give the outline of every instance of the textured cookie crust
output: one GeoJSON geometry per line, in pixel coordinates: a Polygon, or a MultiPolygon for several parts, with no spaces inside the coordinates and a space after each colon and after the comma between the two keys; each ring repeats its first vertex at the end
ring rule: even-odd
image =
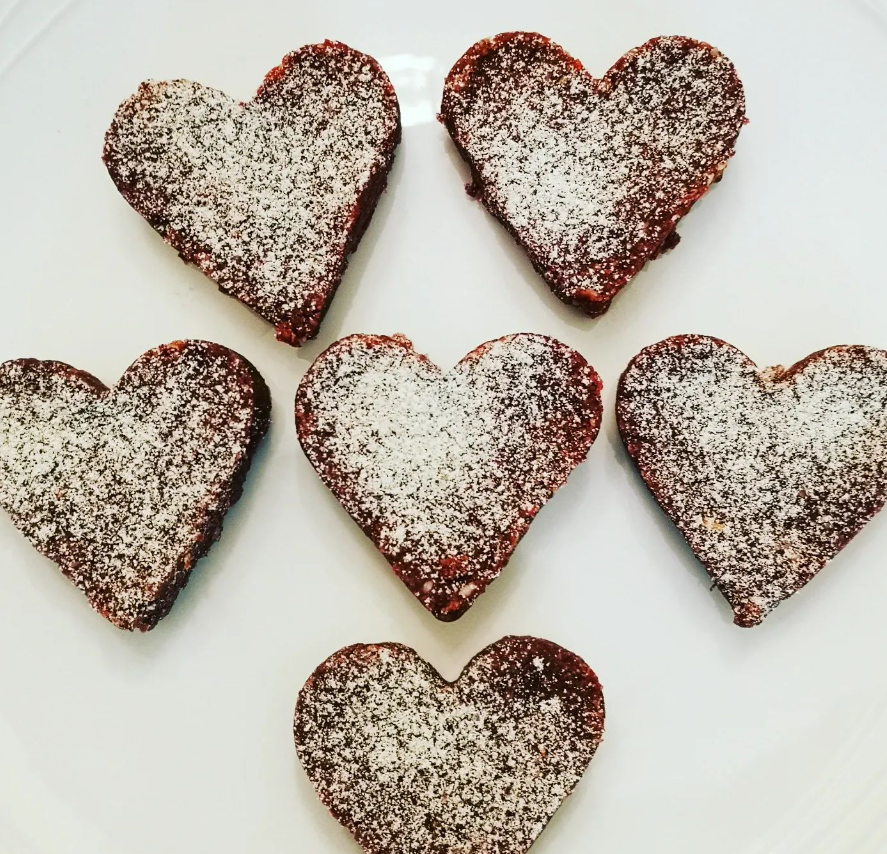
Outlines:
{"type": "Polygon", "coordinates": [[[184,341],[158,347],[140,357],[113,388],[106,388],[97,378],[62,363],[24,359],[0,364],[0,504],[29,541],[85,593],[94,609],[120,628],[150,630],[167,614],[197,561],[220,536],[224,514],[239,497],[253,455],[270,422],[270,395],[260,375],[243,357],[219,345],[201,341],[184,341]]]}
{"type": "Polygon", "coordinates": [[[738,626],[756,626],[775,606],[805,585],[879,511],[887,497],[887,351],[859,346],[837,346],[814,353],[790,368],[759,368],[737,349],[718,339],[683,334],[650,346],[635,357],[624,372],[617,393],[617,419],[625,446],[660,506],[670,516],[733,609],[738,626]]]}
{"type": "Polygon", "coordinates": [[[399,107],[391,82],[375,60],[340,43],[329,41],[290,53],[268,74],[253,100],[241,104],[218,91],[187,80],[147,81],[120,106],[106,135],[103,159],[120,193],[185,260],[196,265],[226,293],[239,300],[277,327],[277,338],[296,347],[315,335],[346,268],[348,255],[356,249],[384,189],[401,131],[399,107]]]}
{"type": "Polygon", "coordinates": [[[550,642],[531,637],[506,637],[475,656],[455,683],[448,683],[411,649],[397,644],[357,645],[338,651],[318,668],[301,691],[296,708],[294,730],[297,753],[319,797],[368,854],[521,854],[528,850],[562,802],[571,793],[590,762],[604,731],[604,700],[596,675],[580,658],[550,642]]]}
{"type": "Polygon", "coordinates": [[[302,448],[319,475],[424,606],[440,620],[456,620],[502,570],[536,513],[585,457],[598,432],[601,417],[600,378],[581,355],[559,342],[541,335],[517,334],[482,344],[445,374],[403,337],[356,335],[339,340],[320,356],[302,379],[296,399],[296,425],[302,448]]]}
{"type": "Polygon", "coordinates": [[[478,42],[456,63],[446,79],[440,115],[460,153],[472,170],[470,189],[523,247],[536,269],[560,299],[594,317],[605,312],[614,296],[653,258],[679,241],[674,227],[725,169],[746,114],[743,88],[731,62],[710,45],[680,36],[655,38],[624,55],[602,78],[596,79],[559,46],[539,34],[515,32],[478,42]]]}

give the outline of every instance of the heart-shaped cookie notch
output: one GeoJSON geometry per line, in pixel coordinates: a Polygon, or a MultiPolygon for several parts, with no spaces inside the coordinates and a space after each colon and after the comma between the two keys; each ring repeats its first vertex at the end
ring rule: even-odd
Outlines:
{"type": "Polygon", "coordinates": [[[187,80],[147,81],[119,107],[106,135],[103,159],[120,193],[187,262],[193,263],[227,293],[275,325],[278,339],[296,346],[315,336],[347,265],[348,255],[356,249],[386,185],[401,130],[398,101],[388,77],[375,60],[338,42],[329,41],[292,52],[268,74],[253,100],[241,104],[221,92],[187,80]]]}
{"type": "Polygon", "coordinates": [[[142,355],[110,389],[96,378],[62,363],[24,359],[0,364],[0,504],[27,539],[85,593],[92,607],[119,628],[149,630],[168,613],[197,561],[220,535],[224,514],[239,497],[253,455],[270,422],[270,395],[260,375],[243,357],[219,345],[201,341],[183,341],[159,347],[142,355]]]}
{"type": "Polygon", "coordinates": [[[440,620],[457,620],[499,574],[539,510],[585,457],[597,434],[601,420],[600,378],[582,356],[562,343],[541,335],[516,334],[482,344],[445,374],[401,336],[354,335],[340,340],[321,354],[303,378],[296,397],[296,426],[302,447],[319,476],[391,564],[395,572],[427,609],[440,620]]]}
{"type": "Polygon", "coordinates": [[[298,696],[294,727],[297,753],[321,801],[352,834],[367,854],[426,854],[430,852],[485,852],[500,854],[525,854],[582,776],[602,739],[605,701],[596,675],[579,657],[550,642],[530,637],[507,637],[483,650],[469,663],[457,681],[449,684],[411,649],[398,644],[356,645],[336,652],[313,673],[298,696]]]}
{"type": "Polygon", "coordinates": [[[746,116],[743,87],[731,62],[710,45],[683,37],[657,37],[624,55],[602,78],[596,79],[559,46],[537,33],[510,32],[477,43],[454,65],[445,82],[440,116],[473,176],[469,190],[504,225],[558,298],[594,317],[606,311],[615,295],[653,258],[679,241],[674,227],[725,169],[746,116]]]}
{"type": "Polygon", "coordinates": [[[782,601],[808,583],[873,517],[887,500],[887,351],[861,346],[838,346],[816,352],[789,368],[759,369],[745,354],[717,338],[686,335],[670,338],[642,350],[625,369],[617,393],[617,419],[625,447],[660,506],[670,516],[733,609],[738,626],[755,626],[782,601]]]}

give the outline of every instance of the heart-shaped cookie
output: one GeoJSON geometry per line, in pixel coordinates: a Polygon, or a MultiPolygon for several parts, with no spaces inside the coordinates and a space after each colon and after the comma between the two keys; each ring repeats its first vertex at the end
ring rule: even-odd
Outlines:
{"type": "Polygon", "coordinates": [[[402,337],[356,335],[341,339],[320,355],[301,381],[296,400],[296,422],[300,442],[314,468],[412,592],[440,620],[456,620],[500,573],[537,512],[585,457],[598,432],[601,414],[600,379],[583,357],[560,342],[540,335],[518,334],[485,343],[467,355],[451,372],[444,373],[402,337]]]}
{"type": "Polygon", "coordinates": [[[319,797],[368,854],[522,854],[527,851],[584,773],[603,734],[604,699],[597,677],[581,659],[551,642],[529,637],[506,637],[475,656],[455,683],[448,683],[411,649],[398,644],[356,645],[336,652],[313,673],[299,695],[294,724],[297,753],[319,797]]]}
{"type": "Polygon", "coordinates": [[[167,614],[195,564],[221,533],[223,516],[239,495],[254,451],[268,427],[271,401],[263,379],[243,357],[219,345],[198,340],[163,345],[142,355],[110,390],[93,376],[61,363],[25,359],[0,364],[0,504],[23,534],[82,591],[97,611],[120,628],[148,630],[167,614]]]}
{"type": "Polygon", "coordinates": [[[315,335],[347,265],[347,256],[356,249],[384,188],[401,132],[398,101],[387,76],[375,60],[340,43],[328,41],[292,52],[268,75],[253,100],[241,104],[218,91],[190,81],[146,82],[120,106],[105,137],[104,161],[121,194],[186,261],[194,263],[226,293],[238,299],[277,327],[278,339],[297,346],[315,335]]]}
{"type": "Polygon", "coordinates": [[[790,368],[760,369],[741,352],[721,340],[700,336],[675,336],[645,349],[633,359],[622,376],[617,397],[617,419],[625,446],[661,507],[671,517],[734,610],[737,625],[755,626],[778,604],[804,586],[875,514],[887,499],[887,352],[859,346],[841,346],[818,351],[790,368]]]}
{"type": "Polygon", "coordinates": [[[731,62],[710,45],[681,37],[659,37],[627,53],[599,80],[589,75],[578,61],[548,39],[535,33],[507,33],[476,43],[455,65],[446,79],[440,116],[474,176],[470,189],[523,247],[536,269],[559,298],[594,317],[605,312],[614,296],[648,261],[677,243],[676,224],[725,169],[744,119],[744,92],[731,62]]]}

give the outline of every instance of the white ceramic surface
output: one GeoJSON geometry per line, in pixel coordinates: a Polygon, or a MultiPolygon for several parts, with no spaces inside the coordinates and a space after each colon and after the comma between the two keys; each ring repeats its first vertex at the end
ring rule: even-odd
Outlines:
{"type": "Polygon", "coordinates": [[[244,353],[269,380],[275,404],[274,426],[224,532],[167,618],[149,635],[123,634],[94,614],[77,591],[0,517],[0,851],[16,854],[357,853],[356,845],[316,800],[292,750],[291,717],[297,691],[314,666],[341,645],[393,639],[413,646],[450,678],[482,646],[510,632],[550,638],[585,657],[603,679],[608,713],[606,737],[585,779],[533,848],[534,853],[705,854],[879,854],[887,849],[887,682],[881,657],[887,647],[887,512],[873,522],[812,584],[752,631],[733,627],[727,607],[637,478],[619,444],[611,408],[618,374],[639,348],[672,334],[697,331],[728,339],[763,364],[788,363],[836,342],[887,346],[887,290],[884,274],[887,7],[882,0],[714,2],[710,0],[364,2],[180,0],[0,0],[0,360],[25,356],[65,360],[111,382],[145,349],[180,337],[210,338],[244,353]],[[481,342],[516,330],[553,334],[585,354],[605,379],[606,424],[588,459],[536,521],[501,578],[456,625],[439,624],[418,605],[312,472],[295,439],[291,411],[295,386],[312,359],[335,338],[357,331],[407,334],[423,352],[447,366],[481,342]],[[534,29],[552,36],[598,74],[627,49],[657,34],[682,33],[715,43],[734,60],[747,88],[749,123],[723,181],[681,224],[681,246],[646,269],[595,322],[558,303],[505,233],[461,188],[467,173],[434,117],[447,68],[477,39],[506,29],[534,29]],[[299,352],[275,342],[270,328],[181,262],[119,197],[99,160],[103,133],[117,104],[144,78],[188,77],[247,98],[286,51],[330,36],[374,55],[392,76],[406,125],[389,187],[317,339],[299,352]]]}

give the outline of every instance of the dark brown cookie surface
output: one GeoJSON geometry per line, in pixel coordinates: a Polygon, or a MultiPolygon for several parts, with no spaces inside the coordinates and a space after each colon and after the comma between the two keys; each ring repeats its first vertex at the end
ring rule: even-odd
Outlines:
{"type": "Polygon", "coordinates": [[[473,174],[472,192],[502,222],[558,297],[594,317],[605,312],[614,296],[648,261],[677,243],[676,224],[725,169],[744,119],[744,92],[731,62],[710,45],[683,37],[658,37],[624,55],[600,80],[589,75],[578,61],[541,34],[517,32],[478,42],[452,67],[445,84],[440,116],[473,174]]]}
{"type": "Polygon", "coordinates": [[[148,630],[167,614],[195,563],[220,535],[224,513],[237,500],[254,451],[268,427],[271,400],[263,380],[245,359],[222,346],[200,341],[184,341],[162,346],[143,354],[110,390],[93,376],[61,363],[23,359],[0,365],[0,504],[39,552],[54,561],[100,613],[120,628],[148,630]]]}
{"type": "Polygon", "coordinates": [[[292,52],[268,75],[253,100],[241,104],[221,92],[187,80],[148,81],[120,106],[106,135],[103,159],[121,194],[187,262],[194,263],[226,293],[238,299],[277,327],[277,338],[297,346],[316,335],[323,316],[384,189],[401,132],[398,101],[387,76],[375,60],[340,43],[328,41],[292,52]]]}
{"type": "Polygon", "coordinates": [[[617,419],[626,448],[661,507],[671,517],[734,610],[737,625],[755,626],[777,605],[805,585],[879,511],[887,497],[887,351],[858,346],[833,347],[813,354],[790,368],[760,369],[739,350],[717,339],[690,335],[671,338],[646,348],[632,360],[621,378],[617,399],[617,419]]]}
{"type": "Polygon", "coordinates": [[[296,399],[296,424],[301,445],[318,474],[385,557],[405,584],[438,619],[456,620],[500,573],[537,512],[587,454],[601,423],[600,379],[580,354],[544,335],[518,334],[491,341],[474,350],[446,374],[402,337],[357,335],[342,339],[320,355],[301,382],[296,399]]]}
{"type": "Polygon", "coordinates": [[[592,758],[603,732],[604,704],[601,687],[594,673],[580,658],[550,642],[530,637],[506,637],[475,656],[455,683],[448,683],[411,649],[397,644],[357,645],[338,651],[318,668],[301,691],[295,713],[295,741],[298,755],[319,797],[368,854],[522,854],[528,850],[562,802],[572,792],[592,758]]]}

